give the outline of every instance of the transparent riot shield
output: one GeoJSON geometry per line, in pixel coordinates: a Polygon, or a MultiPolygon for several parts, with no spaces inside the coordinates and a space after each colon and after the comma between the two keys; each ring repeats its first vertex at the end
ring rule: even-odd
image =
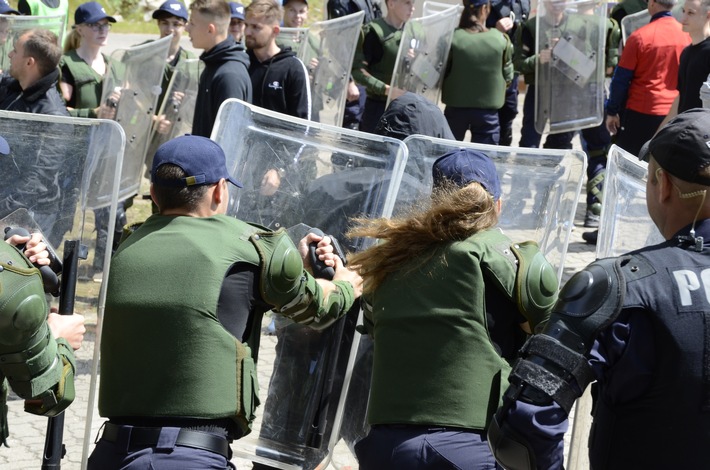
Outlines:
{"type": "Polygon", "coordinates": [[[312,24],[308,30],[307,38],[303,43],[298,56],[306,66],[309,72],[312,99],[311,108],[312,121],[338,126],[342,123],[345,106],[347,88],[358,36],[360,32],[365,12],[358,12],[353,14],[330,20],[323,21],[312,24]]]}
{"type": "Polygon", "coordinates": [[[608,153],[604,185],[604,200],[602,206],[597,247],[597,258],[616,256],[646,246],[662,242],[663,238],[648,214],[646,200],[647,163],[639,160],[637,157],[614,145],[608,153]]]}
{"type": "MultiPolygon", "coordinates": [[[[495,162],[501,184],[502,210],[499,225],[513,241],[535,240],[558,274],[558,279],[562,279],[565,257],[579,197],[586,170],[586,159],[583,152],[570,150],[551,150],[527,149],[466,143],[417,135],[404,139],[409,154],[405,171],[395,202],[393,215],[402,214],[431,194],[433,184],[432,167],[437,158],[450,151],[461,148],[470,148],[483,152],[495,162]],[[407,185],[407,181],[419,181],[418,185],[407,185]]],[[[346,412],[341,429],[341,436],[352,451],[356,443],[367,435],[369,428],[366,422],[366,406],[369,394],[373,344],[370,336],[361,336],[345,407],[346,412]]]]}
{"type": "MultiPolygon", "coordinates": [[[[390,215],[401,180],[407,153],[405,145],[398,140],[299,119],[266,110],[235,100],[227,100],[221,108],[211,137],[225,150],[229,170],[245,187],[233,192],[229,212],[243,220],[255,222],[273,229],[304,224],[336,237],[346,251],[361,250],[369,241],[362,239],[349,240],[345,236],[351,216],[377,217],[390,215]]],[[[280,468],[314,469],[330,458],[337,439],[349,374],[356,356],[357,335],[354,329],[360,309],[356,306],[347,316],[321,332],[267,314],[263,325],[257,321],[250,343],[258,354],[258,367],[262,404],[252,433],[232,444],[232,449],[239,458],[280,468]]]]}
{"type": "Polygon", "coordinates": [[[424,1],[422,7],[422,17],[424,17],[439,13],[452,7],[454,3],[447,3],[432,1],[424,1]]]}
{"type": "Polygon", "coordinates": [[[65,15],[46,16],[30,16],[8,15],[0,15],[0,73],[8,71],[10,66],[8,54],[13,50],[14,42],[24,32],[31,29],[45,29],[51,31],[58,36],[59,45],[63,44],[63,35],[65,27],[65,15]]]}
{"type": "MultiPolygon", "coordinates": [[[[62,259],[65,240],[76,240],[87,247],[86,259],[80,260],[78,269],[79,279],[76,289],[75,312],[85,316],[88,330],[83,347],[77,352],[76,399],[66,411],[65,430],[66,455],[63,461],[67,468],[79,468],[82,457],[82,437],[95,436],[98,426],[92,428],[92,416],[95,411],[92,388],[95,384],[97,366],[96,357],[92,359],[95,331],[100,330],[106,284],[82,280],[81,276],[91,264],[95,252],[94,211],[106,209],[114,221],[125,140],[123,131],[114,121],[61,117],[0,111],[0,133],[9,143],[10,155],[0,157],[0,176],[2,180],[0,195],[0,229],[10,226],[20,226],[29,230],[38,227],[62,259]]],[[[11,416],[10,452],[0,454],[0,466],[10,468],[19,461],[26,461],[28,455],[37,455],[37,463],[30,468],[40,468],[43,444],[39,441],[36,448],[28,446],[26,440],[13,440],[12,430],[31,420],[31,428],[44,431],[47,419],[23,413],[23,401],[15,398],[8,401],[11,416]]],[[[104,266],[110,264],[110,251],[104,254],[104,266]]],[[[109,245],[113,232],[113,225],[108,229],[109,245]]],[[[98,352],[98,338],[95,344],[98,352]]]]}
{"type": "Polygon", "coordinates": [[[631,34],[641,27],[649,23],[651,16],[647,10],[643,10],[633,14],[624,16],[621,21],[622,40],[622,44],[625,44],[631,34]]]}
{"type": "Polygon", "coordinates": [[[146,172],[149,173],[154,155],[159,146],[175,137],[191,133],[197,95],[199,78],[202,68],[202,62],[198,59],[188,59],[179,61],[174,71],[163,101],[152,130],[152,134],[145,158],[146,172]]]}
{"type": "Polygon", "coordinates": [[[593,0],[586,1],[570,0],[548,0],[539,4],[536,25],[536,46],[537,50],[535,94],[535,128],[540,133],[558,133],[598,126],[603,120],[603,103],[605,68],[606,3],[593,0]]]}
{"type": "Polygon", "coordinates": [[[454,30],[458,24],[463,7],[456,5],[432,15],[409,20],[404,27],[392,78],[387,104],[392,100],[392,89],[396,88],[420,94],[433,103],[438,103],[440,91],[447,62],[454,30]]]}
{"type": "Polygon", "coordinates": [[[124,200],[136,194],[139,188],[144,160],[153,125],[157,101],[161,91],[161,85],[171,37],[167,37],[129,48],[116,50],[110,56],[110,67],[104,79],[101,104],[124,130],[126,137],[126,146],[122,171],[119,199],[124,200]]]}
{"type": "Polygon", "coordinates": [[[305,43],[308,32],[308,28],[289,28],[285,27],[281,28],[277,40],[277,44],[281,47],[290,47],[299,56],[301,49],[305,43]]]}

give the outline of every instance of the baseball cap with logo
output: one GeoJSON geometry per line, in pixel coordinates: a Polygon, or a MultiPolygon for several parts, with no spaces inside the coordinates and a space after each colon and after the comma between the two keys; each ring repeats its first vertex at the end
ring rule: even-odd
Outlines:
{"type": "Polygon", "coordinates": [[[92,1],[83,4],[78,7],[75,12],[75,25],[87,23],[95,23],[101,20],[106,19],[113,24],[117,21],[113,17],[108,15],[100,4],[92,1]]]}
{"type": "Polygon", "coordinates": [[[710,186],[710,109],[700,108],[695,108],[680,114],[672,119],[650,140],[643,146],[639,154],[641,160],[648,161],[650,156],[665,170],[672,175],[684,181],[710,186]]]}
{"type": "Polygon", "coordinates": [[[154,158],[151,171],[151,181],[158,186],[184,186],[205,185],[217,183],[222,177],[239,188],[243,185],[230,175],[226,166],[226,158],[223,150],[218,144],[208,138],[187,134],[168,141],[159,147],[154,158]],[[180,180],[164,180],[156,176],[157,169],[164,164],[172,164],[181,168],[188,175],[180,180]]]}
{"type": "Polygon", "coordinates": [[[235,19],[245,20],[245,9],[243,5],[239,3],[235,2],[229,2],[230,9],[231,13],[231,17],[232,19],[237,18],[235,19]]]}
{"type": "Polygon", "coordinates": [[[167,16],[173,16],[188,21],[188,13],[186,8],[182,2],[178,0],[168,0],[163,3],[153,12],[152,17],[154,19],[163,19],[167,16]]]}
{"type": "Polygon", "coordinates": [[[495,165],[491,159],[482,152],[470,149],[457,149],[444,154],[435,161],[432,170],[434,187],[440,187],[448,181],[458,186],[463,187],[473,182],[479,183],[497,201],[501,195],[501,187],[495,165]]]}
{"type": "Polygon", "coordinates": [[[20,15],[19,11],[16,10],[12,8],[7,0],[0,0],[0,14],[11,14],[20,15]]]}

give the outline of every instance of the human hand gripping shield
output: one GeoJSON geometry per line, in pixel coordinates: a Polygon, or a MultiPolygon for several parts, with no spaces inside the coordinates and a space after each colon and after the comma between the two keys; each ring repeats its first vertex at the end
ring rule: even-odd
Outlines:
{"type": "MultiPolygon", "coordinates": [[[[115,214],[125,137],[119,125],[114,122],[97,119],[84,119],[0,111],[0,135],[5,136],[9,146],[9,154],[0,157],[0,173],[5,177],[0,196],[0,228],[19,226],[33,232],[36,228],[22,223],[23,218],[8,217],[24,210],[56,250],[60,259],[65,255],[65,240],[72,240],[88,246],[88,263],[94,257],[93,227],[93,208],[106,208],[115,214]]],[[[78,394],[73,405],[65,410],[66,417],[73,423],[73,434],[86,436],[86,448],[99,427],[92,428],[91,418],[94,412],[91,368],[95,382],[98,369],[91,347],[78,351],[80,361],[76,363],[75,382],[89,389],[88,393],[78,394]]],[[[77,286],[78,300],[75,310],[84,313],[88,324],[100,324],[106,285],[90,282],[77,286]]],[[[66,442],[67,460],[81,462],[83,439],[71,439],[66,442]]],[[[11,442],[14,448],[30,455],[42,453],[42,448],[35,449],[23,442],[11,442]]],[[[30,410],[47,414],[48,404],[30,403],[30,410]]],[[[12,414],[16,414],[23,405],[22,401],[9,401],[8,406],[12,414]]],[[[81,261],[78,265],[79,270],[87,269],[87,262],[81,261]]],[[[68,382],[62,392],[67,398],[70,391],[68,382]]],[[[46,325],[47,312],[45,308],[42,318],[46,325]]],[[[104,262],[110,264],[110,252],[104,262]]],[[[72,348],[65,346],[69,357],[72,348]]]]}
{"type": "MultiPolygon", "coordinates": [[[[269,111],[235,100],[228,100],[221,107],[212,137],[225,151],[229,172],[244,184],[244,188],[233,192],[228,214],[274,228],[302,225],[317,227],[338,239],[344,251],[359,250],[367,245],[368,240],[349,240],[344,237],[351,216],[377,217],[390,215],[393,197],[401,177],[406,153],[404,145],[396,140],[298,119],[269,111]],[[279,175],[279,184],[270,195],[262,191],[263,176],[272,169],[279,175]]],[[[260,389],[268,391],[263,410],[256,419],[252,434],[235,442],[233,447],[236,457],[273,466],[296,466],[302,468],[315,468],[326,463],[337,440],[348,384],[347,377],[355,359],[358,341],[353,340],[359,309],[355,308],[335,324],[321,331],[287,321],[275,315],[266,318],[263,326],[259,323],[254,333],[260,336],[260,389]],[[273,372],[267,367],[274,363],[273,372]]]]}
{"type": "Polygon", "coordinates": [[[463,9],[462,5],[456,5],[424,17],[409,20],[404,27],[390,86],[390,92],[388,96],[387,105],[402,94],[402,90],[412,92],[423,96],[433,103],[437,103],[454,31],[463,9]]]}
{"type": "Polygon", "coordinates": [[[606,5],[601,3],[583,3],[568,1],[550,0],[539,5],[535,28],[535,39],[537,59],[535,66],[535,129],[540,133],[559,133],[597,126],[602,122],[605,67],[604,49],[606,34],[606,5]]]}

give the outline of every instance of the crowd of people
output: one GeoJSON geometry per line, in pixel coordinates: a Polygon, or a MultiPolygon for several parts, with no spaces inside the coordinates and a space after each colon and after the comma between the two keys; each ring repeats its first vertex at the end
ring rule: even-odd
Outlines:
{"type": "MultiPolygon", "coordinates": [[[[367,237],[380,242],[343,260],[329,236],[310,233],[295,244],[282,229],[275,231],[226,215],[233,192],[243,187],[229,172],[225,150],[210,139],[221,103],[231,97],[305,121],[314,118],[310,82],[319,60],[299,60],[296,43],[279,40],[281,29],[308,26],[308,0],[255,0],[247,5],[221,0],[167,0],[153,12],[161,39],[172,36],[162,80],[163,93],[179,63],[196,56],[179,45],[185,31],[202,62],[191,134],[172,138],[158,148],[150,165],[150,194],[156,213],[120,237],[126,219],[123,201],[118,206],[114,246],[107,246],[110,210],[95,209],[97,237],[91,275],[102,273],[106,250],[112,251],[102,334],[99,414],[107,419],[88,463],[89,469],[148,468],[233,468],[231,442],[249,433],[259,405],[254,330],[267,310],[313,329],[327,329],[361,301],[365,333],[373,338],[372,384],[368,403],[369,434],[354,447],[361,469],[561,469],[570,407],[592,381],[597,381],[590,458],[593,469],[703,467],[709,460],[710,423],[707,278],[710,231],[710,110],[703,110],[698,91],[710,72],[710,0],[685,0],[680,21],[670,14],[676,0],[647,0],[650,22],[631,34],[621,49],[619,20],[642,7],[628,0],[617,5],[600,29],[592,15],[561,0],[542,0],[539,20],[526,0],[463,0],[463,9],[442,74],[441,93],[447,127],[437,136],[492,145],[512,145],[521,74],[527,87],[519,147],[539,147],[542,140],[534,97],[547,67],[558,67],[565,45],[598,42],[603,53],[597,64],[611,83],[602,123],[579,132],[589,160],[585,227],[598,228],[607,149],[613,143],[648,162],[647,209],[666,242],[616,258],[596,261],[559,289],[556,273],[535,242],[510,239],[496,226],[502,209],[501,184],[493,158],[470,148],[449,151],[433,163],[433,192],[401,218],[354,219],[347,237],[367,237]],[[317,262],[333,269],[333,279],[315,278],[313,266],[317,262]],[[663,435],[663,446],[651,450],[647,443],[663,435]]],[[[10,47],[0,78],[0,110],[113,120],[122,90],[102,90],[112,64],[104,52],[115,18],[94,0],[77,7],[62,51],[56,33],[35,27],[8,40],[5,16],[0,16],[0,53],[10,47]]],[[[415,10],[414,0],[385,0],[385,12],[367,0],[328,1],[331,18],[361,10],[366,13],[348,82],[343,126],[373,133],[391,129],[388,102],[437,105],[394,85],[393,74],[405,29],[415,10]]],[[[57,394],[72,377],[71,348],[79,348],[84,331],[83,318],[61,319],[33,299],[33,328],[44,328],[60,339],[65,367],[60,382],[47,384],[57,394]]],[[[55,187],[65,171],[47,149],[31,181],[14,168],[17,185],[55,187]]],[[[16,9],[0,0],[0,15],[68,13],[67,0],[20,0],[16,9]]],[[[47,265],[48,251],[41,238],[13,237],[7,243],[23,246],[30,263],[47,265]]],[[[0,283],[15,286],[17,254],[4,245],[0,283]]],[[[575,131],[548,133],[543,148],[570,149],[575,131]]],[[[261,193],[282,184],[283,167],[266,164],[261,193]]],[[[52,226],[51,196],[35,213],[41,225],[52,226]]],[[[23,312],[21,304],[0,302],[0,320],[23,312]]],[[[23,202],[13,194],[0,203],[0,210],[23,202]]],[[[0,321],[0,335],[12,334],[16,325],[0,321]]],[[[0,158],[12,151],[0,136],[0,158]]],[[[52,227],[47,239],[63,237],[61,228],[52,227]]],[[[414,40],[405,53],[411,60],[417,53],[414,40]]],[[[11,347],[30,349],[24,338],[11,347]]],[[[0,373],[15,384],[0,360],[0,373]]],[[[596,244],[595,231],[584,238],[596,244]]]]}

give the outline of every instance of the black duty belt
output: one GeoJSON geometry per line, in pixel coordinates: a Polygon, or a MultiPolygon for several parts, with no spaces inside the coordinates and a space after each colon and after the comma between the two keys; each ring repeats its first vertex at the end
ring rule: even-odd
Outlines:
{"type": "MultiPolygon", "coordinates": [[[[229,444],[226,438],[209,433],[181,428],[179,431],[175,444],[177,446],[189,447],[208,451],[219,454],[229,460],[229,444]]],[[[156,427],[132,427],[128,444],[128,448],[137,448],[157,447],[162,428],[156,427]]],[[[119,441],[119,431],[123,426],[107,422],[101,438],[113,443],[119,441]]]]}

